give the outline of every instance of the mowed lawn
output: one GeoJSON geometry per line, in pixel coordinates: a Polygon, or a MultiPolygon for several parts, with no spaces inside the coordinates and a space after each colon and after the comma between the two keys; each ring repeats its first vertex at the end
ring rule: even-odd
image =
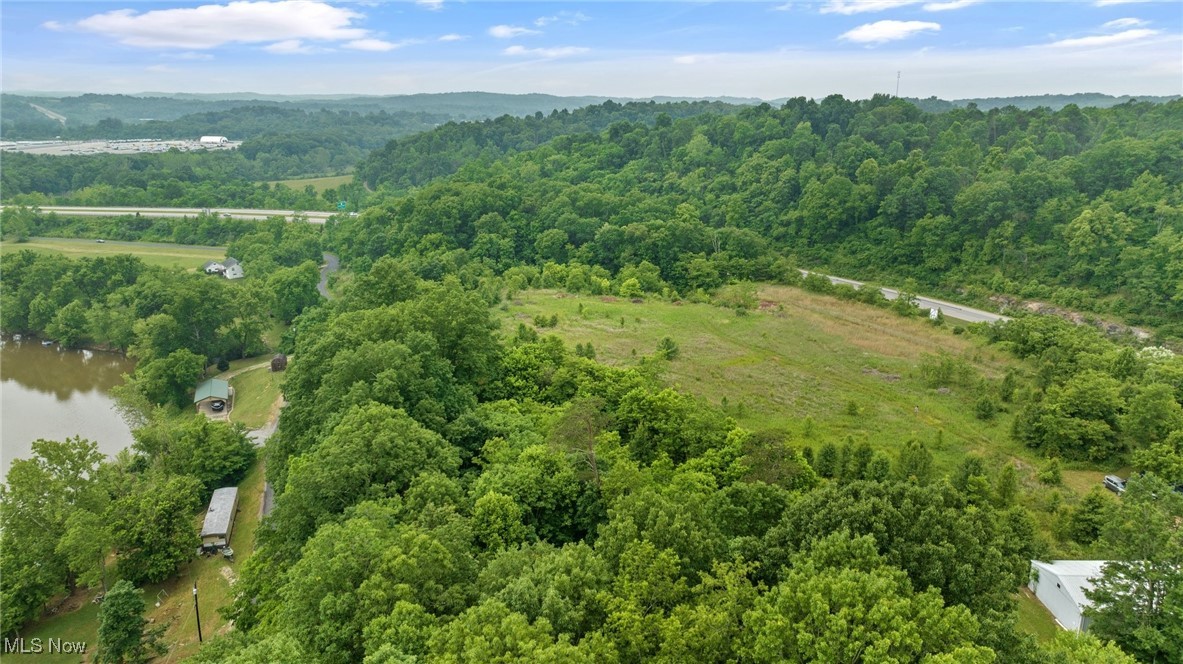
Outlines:
{"type": "Polygon", "coordinates": [[[661,339],[668,336],[679,345],[679,357],[664,365],[664,381],[723,408],[743,426],[755,431],[770,429],[785,431],[796,444],[817,446],[823,442],[867,439],[875,447],[893,452],[913,437],[928,444],[940,470],[949,471],[969,452],[981,454],[995,465],[1018,460],[1029,473],[1040,460],[1008,436],[1013,414],[1003,412],[987,423],[973,417],[973,405],[979,395],[973,386],[939,390],[926,387],[920,376],[920,365],[942,353],[964,360],[978,377],[997,382],[1010,367],[1021,368],[1020,362],[968,335],[953,335],[951,327],[938,328],[921,319],[903,318],[887,310],[779,286],[763,286],[760,291],[761,308],[742,316],[718,306],[650,300],[637,304],[625,299],[534,290],[520,293],[502,310],[504,334],[513,335],[519,323],[532,324],[533,316],[558,314],[558,327],[538,329],[541,334],[555,333],[570,345],[592,343],[599,361],[618,366],[635,366],[643,355],[652,355],[661,339]],[[808,433],[807,417],[814,422],[808,433]]]}
{"type": "Polygon", "coordinates": [[[0,242],[0,254],[28,250],[50,253],[59,253],[71,258],[91,257],[130,254],[140,257],[146,264],[190,270],[197,270],[208,261],[225,259],[225,247],[113,241],[98,242],[93,239],[69,238],[51,238],[35,237],[24,243],[0,242]]]}
{"type": "MultiPolygon", "coordinates": [[[[239,485],[239,503],[231,539],[236,560],[228,561],[219,556],[197,557],[182,565],[176,575],[164,583],[150,585],[143,588],[147,619],[154,625],[167,625],[162,640],[168,646],[168,653],[161,661],[179,661],[196,653],[199,647],[197,631],[197,613],[194,608],[192,586],[197,582],[202,634],[204,640],[229,630],[231,625],[217,610],[230,603],[241,564],[254,552],[254,539],[258,524],[264,480],[263,460],[259,457],[239,485]]],[[[21,633],[27,649],[31,649],[35,637],[47,648],[50,638],[66,641],[82,641],[87,643],[87,661],[93,661],[97,645],[99,606],[90,602],[98,591],[94,590],[85,593],[79,592],[66,603],[58,614],[36,622],[21,633]]],[[[76,654],[4,654],[3,664],[37,663],[72,664],[83,660],[76,654]]],[[[205,514],[204,506],[194,518],[196,530],[200,530],[205,514]]],[[[109,568],[111,582],[115,580],[114,570],[109,568]]]]}
{"type": "Polygon", "coordinates": [[[281,394],[282,378],[284,374],[273,372],[268,366],[241,373],[230,379],[230,384],[234,389],[234,404],[230,416],[231,420],[241,423],[251,429],[261,428],[269,421],[272,410],[281,394]]]}
{"type": "Polygon", "coordinates": [[[309,178],[275,181],[270,182],[273,186],[278,185],[282,185],[294,190],[301,191],[310,184],[318,194],[323,192],[331,188],[336,188],[353,181],[354,177],[351,173],[346,175],[313,178],[309,178]]]}

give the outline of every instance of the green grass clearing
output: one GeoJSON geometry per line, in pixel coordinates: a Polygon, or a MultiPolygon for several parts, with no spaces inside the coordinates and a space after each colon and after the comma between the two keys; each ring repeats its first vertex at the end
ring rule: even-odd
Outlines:
{"type": "MultiPolygon", "coordinates": [[[[181,567],[177,575],[168,581],[145,588],[145,598],[150,608],[148,615],[157,624],[168,624],[163,639],[169,646],[167,661],[179,661],[196,653],[200,646],[197,637],[197,621],[192,598],[193,582],[197,582],[203,638],[207,639],[231,629],[229,622],[219,614],[218,609],[229,604],[233,596],[231,590],[238,577],[238,569],[253,552],[255,535],[259,521],[259,509],[264,482],[263,462],[260,457],[239,484],[239,504],[230,543],[235,553],[235,561],[226,561],[221,555],[197,557],[181,567]],[[158,597],[161,606],[153,607],[158,597]]],[[[196,519],[198,529],[204,516],[204,509],[196,519]]]]}
{"type": "MultiPolygon", "coordinates": [[[[230,626],[217,610],[232,600],[232,584],[237,581],[238,569],[253,552],[264,483],[263,461],[260,457],[239,484],[239,504],[231,541],[236,561],[226,561],[220,556],[198,557],[183,565],[174,577],[165,582],[144,587],[143,595],[147,609],[145,617],[155,625],[167,625],[163,638],[169,651],[161,661],[180,661],[195,654],[199,647],[192,593],[194,580],[198,585],[202,632],[205,640],[229,630],[230,626]]],[[[91,602],[97,589],[72,595],[57,614],[32,624],[21,634],[30,645],[33,638],[58,638],[68,641],[85,641],[88,646],[88,661],[92,661],[96,649],[99,606],[91,602]]],[[[4,654],[3,663],[78,663],[81,658],[77,655],[16,655],[4,654]]],[[[205,514],[204,509],[195,517],[195,527],[199,529],[205,514]]]]}
{"type": "Polygon", "coordinates": [[[311,185],[318,194],[332,188],[336,188],[342,185],[351,183],[355,177],[351,174],[345,175],[275,181],[268,183],[274,186],[282,185],[294,190],[301,191],[307,186],[311,185]]]}
{"type": "Polygon", "coordinates": [[[72,258],[107,256],[126,254],[133,254],[150,265],[191,270],[199,269],[206,261],[225,259],[225,247],[184,245],[172,245],[165,243],[148,243],[113,241],[100,242],[90,239],[58,238],[44,238],[38,237],[22,243],[0,242],[0,254],[28,250],[46,253],[57,253],[72,258]]]}
{"type": "Polygon", "coordinates": [[[1053,640],[1060,631],[1060,629],[1053,616],[1033,594],[1024,587],[1019,593],[1017,600],[1018,606],[1018,613],[1016,623],[1018,629],[1034,636],[1041,642],[1045,643],[1053,640]]]}
{"type": "Polygon", "coordinates": [[[723,408],[743,426],[752,430],[784,430],[799,446],[866,438],[875,447],[893,452],[911,438],[922,440],[931,448],[940,470],[949,471],[969,452],[981,454],[997,466],[1018,459],[1026,474],[1033,474],[1041,460],[1008,436],[1013,415],[1003,412],[987,423],[974,418],[972,406],[978,395],[976,387],[954,387],[946,392],[926,387],[920,376],[920,364],[940,352],[963,360],[977,375],[993,381],[1022,363],[970,336],[956,334],[918,319],[903,318],[887,310],[779,286],[763,286],[760,309],[738,317],[733,311],[705,304],[647,301],[640,305],[618,298],[572,295],[551,291],[521,292],[502,312],[505,334],[514,334],[519,323],[530,325],[534,315],[558,314],[559,326],[552,331],[571,345],[592,342],[599,361],[618,366],[634,366],[642,355],[652,355],[660,339],[669,336],[680,346],[680,357],[665,365],[664,381],[723,408]],[[813,437],[805,438],[805,418],[814,420],[813,437]],[[853,416],[847,409],[852,401],[858,413],[853,416]]]}
{"type": "Polygon", "coordinates": [[[261,428],[269,421],[274,407],[281,394],[282,380],[283,373],[272,373],[269,366],[244,372],[232,378],[229,383],[234,388],[235,398],[233,408],[230,414],[231,420],[243,424],[251,429],[261,428]]]}
{"type": "Polygon", "coordinates": [[[87,655],[92,659],[97,649],[97,634],[99,605],[92,603],[93,597],[97,594],[97,590],[88,592],[79,591],[70,597],[62,606],[58,613],[35,623],[21,633],[26,650],[32,650],[38,638],[44,650],[41,654],[32,653],[24,654],[5,652],[3,658],[4,664],[75,664],[80,661],[89,661],[75,654],[49,652],[50,639],[60,640],[64,642],[85,642],[87,655]]]}

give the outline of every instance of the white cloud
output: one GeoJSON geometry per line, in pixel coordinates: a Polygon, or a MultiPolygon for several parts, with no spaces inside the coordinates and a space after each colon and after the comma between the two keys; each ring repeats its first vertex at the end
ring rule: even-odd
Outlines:
{"type": "Polygon", "coordinates": [[[455,33],[449,33],[451,34],[446,34],[439,37],[437,41],[445,42],[449,42],[462,41],[467,39],[467,36],[455,33]]]}
{"type": "Polygon", "coordinates": [[[1124,44],[1145,39],[1158,34],[1161,31],[1150,29],[1133,29],[1109,35],[1099,35],[1087,37],[1064,39],[1047,45],[1058,48],[1076,48],[1103,47],[1124,44]]]}
{"type": "Polygon", "coordinates": [[[555,23],[564,23],[570,25],[577,25],[590,19],[589,17],[581,12],[562,11],[557,14],[552,16],[546,16],[535,19],[534,25],[538,27],[543,27],[555,23]]]}
{"type": "Polygon", "coordinates": [[[374,38],[363,39],[350,41],[343,44],[343,47],[354,50],[376,52],[385,52],[394,50],[403,47],[410,42],[400,42],[396,43],[374,38]]]}
{"type": "Polygon", "coordinates": [[[164,56],[174,59],[192,61],[209,61],[214,59],[214,56],[208,53],[198,52],[184,52],[176,54],[168,55],[164,56]]]}
{"type": "Polygon", "coordinates": [[[415,4],[430,11],[438,11],[444,8],[444,0],[415,0],[415,4]]]}
{"type": "Polygon", "coordinates": [[[515,45],[507,48],[502,52],[506,55],[521,56],[530,56],[546,58],[559,58],[582,54],[590,50],[584,47],[564,47],[542,48],[526,48],[519,45],[515,45]]]}
{"type": "Polygon", "coordinates": [[[935,12],[960,9],[978,4],[984,0],[951,0],[940,2],[929,2],[923,6],[924,11],[935,12]]]}
{"type": "Polygon", "coordinates": [[[714,55],[704,54],[689,54],[688,55],[676,56],[673,60],[675,64],[684,65],[695,65],[707,63],[714,61],[716,59],[714,55]]]}
{"type": "Polygon", "coordinates": [[[246,0],[220,5],[211,4],[194,7],[154,10],[142,13],[127,8],[93,15],[72,24],[74,28],[107,36],[127,45],[148,48],[206,49],[230,43],[290,42],[294,40],[336,41],[362,39],[368,37],[370,32],[352,25],[364,16],[349,9],[313,0],[250,1],[246,0]]]}
{"type": "Polygon", "coordinates": [[[921,0],[829,0],[826,5],[821,8],[821,13],[835,13],[845,15],[850,15],[859,13],[878,12],[914,4],[921,0]]]}
{"type": "Polygon", "coordinates": [[[519,26],[514,26],[502,24],[490,27],[488,30],[488,34],[496,38],[505,39],[509,39],[521,36],[542,34],[539,31],[519,26]]]}
{"type": "Polygon", "coordinates": [[[67,27],[57,21],[50,20],[52,21],[47,21],[42,24],[42,27],[54,31],[63,31],[67,27]]]}
{"type": "Polygon", "coordinates": [[[1127,28],[1131,27],[1144,26],[1148,24],[1148,22],[1144,20],[1135,18],[1122,18],[1106,22],[1101,26],[1104,28],[1127,28]]]}
{"type": "Polygon", "coordinates": [[[288,55],[291,54],[310,54],[316,52],[316,49],[303,43],[301,40],[295,39],[291,40],[286,40],[267,45],[262,50],[274,54],[288,55]]]}
{"type": "Polygon", "coordinates": [[[70,90],[127,94],[160,89],[166,84],[193,92],[226,92],[246,89],[267,94],[369,93],[396,94],[482,90],[494,92],[626,97],[727,95],[771,99],[800,96],[820,99],[835,92],[856,99],[894,91],[897,71],[904,71],[900,94],[923,98],[933,95],[946,99],[977,97],[1075,93],[1085,89],[1108,94],[1177,95],[1183,75],[1183,36],[1165,30],[1157,37],[1104,49],[1051,48],[1046,46],[968,49],[936,48],[932,51],[849,48],[790,49],[740,53],[712,53],[691,65],[676,65],[672,60],[684,52],[623,53],[592,51],[586,55],[555,59],[488,55],[426,62],[392,57],[380,68],[344,67],[332,58],[301,58],[257,57],[231,61],[223,57],[199,70],[181,66],[186,76],[158,74],[144,71],[145,62],[113,62],[99,58],[77,61],[68,68],[45,58],[15,56],[6,51],[1,73],[3,90],[70,90]]]}
{"type": "Polygon", "coordinates": [[[920,33],[930,31],[940,31],[940,24],[932,22],[883,20],[872,23],[861,25],[841,35],[840,39],[857,43],[876,44],[905,39],[920,33]]]}
{"type": "Polygon", "coordinates": [[[1094,5],[1098,7],[1103,7],[1127,4],[1134,4],[1148,1],[1146,0],[1095,0],[1094,5]]]}

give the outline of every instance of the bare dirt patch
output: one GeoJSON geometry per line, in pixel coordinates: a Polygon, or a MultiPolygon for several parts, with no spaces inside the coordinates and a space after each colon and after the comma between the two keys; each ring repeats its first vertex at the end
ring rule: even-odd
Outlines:
{"type": "Polygon", "coordinates": [[[871,367],[865,367],[861,370],[863,374],[869,375],[880,378],[888,382],[895,382],[901,379],[901,375],[885,372],[883,372],[871,367]]]}

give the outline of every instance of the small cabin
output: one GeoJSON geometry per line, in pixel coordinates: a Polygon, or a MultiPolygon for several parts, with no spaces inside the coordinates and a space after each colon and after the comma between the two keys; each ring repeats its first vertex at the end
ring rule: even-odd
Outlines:
{"type": "Polygon", "coordinates": [[[284,354],[281,353],[276,355],[272,358],[270,366],[272,372],[279,372],[285,370],[288,362],[288,357],[284,354]]]}
{"type": "Polygon", "coordinates": [[[237,508],[238,487],[223,487],[214,491],[206,514],[201,533],[202,549],[215,549],[229,546],[237,508]]]}

